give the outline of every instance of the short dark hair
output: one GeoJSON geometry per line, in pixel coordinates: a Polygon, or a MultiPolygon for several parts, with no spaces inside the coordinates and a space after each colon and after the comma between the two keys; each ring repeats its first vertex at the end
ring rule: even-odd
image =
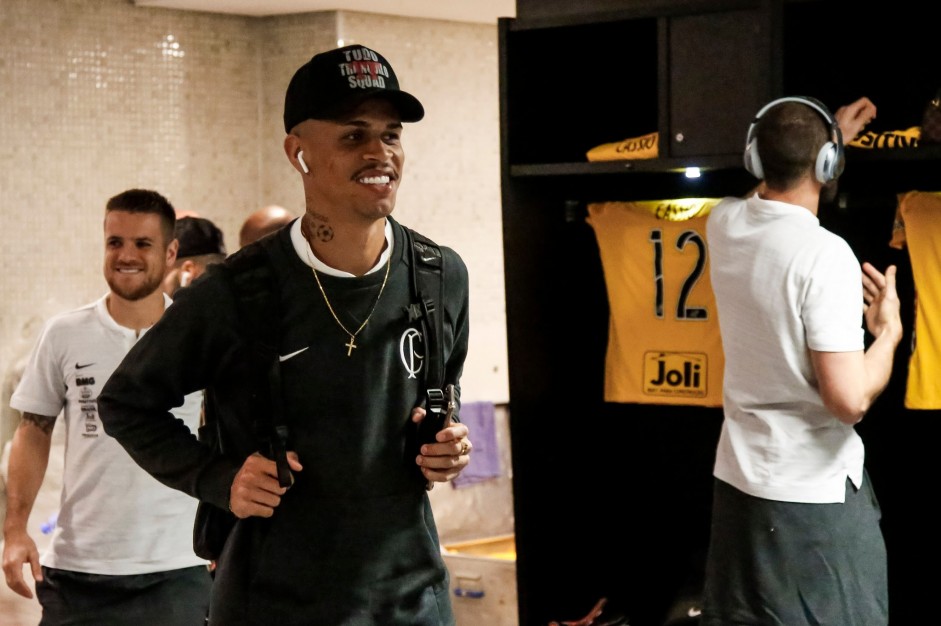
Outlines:
{"type": "Polygon", "coordinates": [[[112,211],[123,211],[133,213],[149,213],[159,215],[161,223],[161,228],[165,244],[168,245],[173,240],[176,221],[176,212],[171,203],[162,195],[156,191],[144,189],[129,189],[110,198],[106,205],[106,214],[112,211]]]}
{"type": "Polygon", "coordinates": [[[174,234],[179,243],[177,259],[182,259],[206,255],[225,256],[226,252],[223,233],[213,222],[205,218],[193,216],[187,216],[177,219],[174,234]]]}
{"type": "Polygon", "coordinates": [[[814,177],[817,157],[821,149],[830,139],[829,129],[820,113],[809,106],[800,102],[788,101],[775,106],[765,113],[757,123],[755,130],[757,150],[760,155],[764,179],[769,188],[780,191],[791,189],[806,175],[814,177]]]}

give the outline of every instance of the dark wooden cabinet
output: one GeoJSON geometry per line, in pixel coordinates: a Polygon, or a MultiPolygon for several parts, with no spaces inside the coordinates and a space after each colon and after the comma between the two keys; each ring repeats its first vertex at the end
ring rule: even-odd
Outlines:
{"type": "Polygon", "coordinates": [[[600,172],[674,168],[690,165],[727,167],[740,158],[739,142],[726,129],[744,126],[771,93],[772,85],[765,71],[770,61],[769,24],[757,1],[702,4],[702,13],[659,15],[635,11],[605,12],[602,20],[593,15],[545,18],[528,22],[521,17],[501,21],[503,121],[504,152],[508,166],[518,166],[517,172],[600,172]],[[655,163],[642,162],[594,163],[585,169],[586,152],[597,145],[653,133],[660,133],[659,160],[655,163]]]}
{"type": "Polygon", "coordinates": [[[661,90],[668,114],[661,116],[661,131],[667,135],[668,154],[673,157],[693,157],[716,154],[724,155],[740,153],[742,141],[739,133],[728,131],[746,127],[755,112],[768,99],[772,88],[767,70],[770,57],[769,30],[762,12],[756,9],[737,9],[692,15],[679,15],[661,19],[668,53],[660,82],[667,87],[661,90]]]}
{"type": "MultiPolygon", "coordinates": [[[[834,108],[867,94],[880,109],[872,131],[900,129],[918,125],[922,108],[941,79],[928,20],[914,20],[907,1],[872,12],[837,0],[740,1],[517,0],[517,17],[499,22],[503,226],[519,610],[521,626],[582,618],[601,597],[608,597],[610,611],[627,614],[632,626],[660,626],[681,597],[697,594],[708,533],[714,452],[722,417],[720,408],[606,403],[602,396],[609,310],[597,244],[585,217],[586,204],[594,201],[742,195],[757,183],[741,166],[746,127],[762,104],[782,95],[811,95],[834,108]],[[587,162],[590,147],[658,131],[659,158],[641,161],[587,162]],[[704,169],[701,179],[687,179],[681,171],[693,165],[704,169]]],[[[928,557],[939,549],[921,508],[920,485],[930,489],[932,446],[941,432],[938,412],[905,410],[903,399],[910,336],[900,345],[893,381],[859,428],[867,445],[867,466],[883,506],[885,535],[889,551],[893,624],[917,624],[932,590],[928,557]]],[[[849,149],[838,201],[821,208],[821,221],[848,240],[862,260],[898,265],[903,311],[913,310],[914,289],[906,252],[888,248],[897,193],[913,189],[941,190],[941,147],[889,150],[849,149]]]]}

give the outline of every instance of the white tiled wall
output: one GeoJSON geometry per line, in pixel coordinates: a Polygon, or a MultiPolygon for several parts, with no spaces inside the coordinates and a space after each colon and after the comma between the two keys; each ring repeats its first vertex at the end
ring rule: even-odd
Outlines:
{"type": "Polygon", "coordinates": [[[507,394],[499,160],[497,26],[344,12],[328,12],[261,18],[135,7],[129,0],[0,0],[0,305],[0,373],[5,372],[31,341],[35,319],[85,303],[103,293],[101,225],[106,198],[131,187],[151,187],[166,195],[179,210],[195,211],[223,228],[230,251],[236,249],[238,228],[249,211],[273,202],[300,212],[303,208],[302,188],[283,153],[282,93],[294,70],[315,53],[335,46],[338,39],[373,46],[391,61],[403,86],[426,105],[426,119],[405,129],[407,164],[395,217],[463,254],[471,275],[471,347],[463,382],[465,399],[505,402],[507,394]]]}

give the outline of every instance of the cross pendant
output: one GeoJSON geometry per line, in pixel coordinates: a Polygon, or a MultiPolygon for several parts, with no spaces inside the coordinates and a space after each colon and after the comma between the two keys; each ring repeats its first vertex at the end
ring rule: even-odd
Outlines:
{"type": "Polygon", "coordinates": [[[351,335],[350,337],[350,341],[344,345],[348,348],[348,352],[347,357],[351,356],[351,353],[353,349],[357,347],[355,343],[355,337],[351,335]]]}

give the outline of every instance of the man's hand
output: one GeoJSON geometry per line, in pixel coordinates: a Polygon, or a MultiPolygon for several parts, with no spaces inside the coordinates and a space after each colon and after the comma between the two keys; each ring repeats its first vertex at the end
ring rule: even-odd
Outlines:
{"type": "Polygon", "coordinates": [[[34,580],[39,581],[43,579],[39,558],[39,554],[35,543],[24,529],[14,531],[6,530],[4,537],[4,544],[2,562],[6,583],[10,589],[19,595],[29,599],[33,599],[33,594],[29,584],[25,580],[23,574],[23,566],[28,563],[34,580]]]}
{"type": "MultiPolygon", "coordinates": [[[[230,488],[229,508],[239,519],[254,516],[270,518],[288,489],[279,485],[276,462],[268,459],[259,453],[254,453],[246,459],[236,476],[230,488]]],[[[303,469],[295,452],[289,450],[287,457],[290,469],[295,472],[303,469]]]]}
{"type": "Polygon", "coordinates": [[[844,144],[851,142],[876,116],[876,106],[866,97],[862,97],[857,100],[841,107],[835,112],[834,116],[840,128],[842,135],[844,144]]]}
{"type": "Polygon", "coordinates": [[[900,318],[900,303],[896,289],[896,269],[895,265],[889,265],[884,275],[868,262],[863,262],[862,267],[863,273],[862,277],[864,294],[864,311],[867,328],[874,337],[878,337],[883,333],[888,333],[897,345],[902,335],[902,326],[900,318]]]}
{"type": "Polygon", "coordinates": [[[29,599],[33,599],[33,593],[23,575],[24,566],[28,563],[34,580],[39,581],[43,579],[37,547],[27,530],[29,516],[47,468],[55,416],[45,416],[25,411],[23,417],[14,434],[11,446],[6,485],[7,508],[3,528],[4,543],[2,559],[2,565],[7,585],[17,594],[29,599]]]}
{"type": "MultiPolygon", "coordinates": [[[[459,475],[469,462],[469,455],[473,447],[470,441],[466,438],[469,432],[467,426],[461,423],[454,423],[439,431],[435,436],[436,442],[422,445],[416,461],[427,480],[430,488],[434,482],[447,482],[459,475]]],[[[425,418],[425,409],[416,406],[411,415],[411,420],[417,424],[425,418]]]]}

